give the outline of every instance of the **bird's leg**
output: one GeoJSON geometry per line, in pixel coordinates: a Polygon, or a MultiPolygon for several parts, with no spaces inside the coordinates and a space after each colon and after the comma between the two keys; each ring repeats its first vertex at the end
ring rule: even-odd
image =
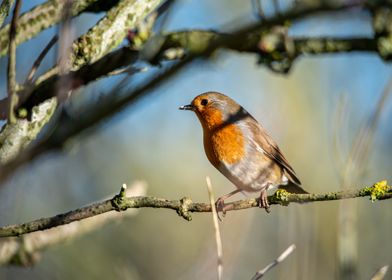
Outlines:
{"type": "Polygon", "coordinates": [[[270,214],[270,207],[268,201],[267,191],[266,190],[268,187],[262,190],[260,194],[259,205],[260,208],[264,208],[268,214],[269,212],[270,214]]]}
{"type": "Polygon", "coordinates": [[[241,191],[242,190],[237,189],[225,195],[220,197],[216,200],[215,205],[218,215],[219,220],[221,220],[220,216],[219,215],[219,211],[222,211],[224,217],[226,213],[226,210],[224,200],[228,199],[229,198],[235,194],[241,191]]]}

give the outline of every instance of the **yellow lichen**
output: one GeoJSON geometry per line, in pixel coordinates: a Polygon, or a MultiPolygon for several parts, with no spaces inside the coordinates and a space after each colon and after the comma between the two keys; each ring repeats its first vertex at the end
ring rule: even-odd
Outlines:
{"type": "Polygon", "coordinates": [[[290,193],[283,189],[278,189],[273,195],[271,201],[271,202],[275,202],[280,204],[286,206],[289,204],[288,198],[290,195],[290,193]]]}
{"type": "Polygon", "coordinates": [[[370,193],[370,197],[372,201],[374,201],[380,198],[385,195],[385,193],[391,188],[388,185],[386,180],[384,180],[374,184],[371,188],[370,193]]]}

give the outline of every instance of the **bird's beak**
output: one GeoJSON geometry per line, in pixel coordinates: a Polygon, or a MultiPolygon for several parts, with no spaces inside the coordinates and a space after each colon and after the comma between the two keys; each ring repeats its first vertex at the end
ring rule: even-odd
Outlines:
{"type": "Polygon", "coordinates": [[[187,104],[189,105],[180,106],[179,109],[182,110],[189,110],[193,111],[195,110],[195,106],[191,104],[187,104]]]}

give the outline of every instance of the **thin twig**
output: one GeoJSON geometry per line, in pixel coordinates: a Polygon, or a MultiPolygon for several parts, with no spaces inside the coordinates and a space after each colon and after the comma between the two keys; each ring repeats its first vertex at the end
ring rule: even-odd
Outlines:
{"type": "Polygon", "coordinates": [[[385,276],[388,271],[389,267],[390,266],[386,265],[382,267],[378,270],[376,272],[372,277],[371,280],[383,280],[385,276]]]}
{"type": "Polygon", "coordinates": [[[7,71],[7,80],[8,98],[9,102],[8,107],[8,122],[12,124],[16,122],[16,119],[14,111],[14,106],[18,103],[17,96],[16,70],[16,41],[17,23],[21,6],[21,0],[16,0],[16,2],[11,23],[9,35],[9,55],[7,71]]]}
{"type": "Polygon", "coordinates": [[[212,187],[210,178],[207,176],[206,178],[207,186],[212,213],[215,232],[215,236],[217,247],[217,258],[218,256],[217,264],[218,276],[218,280],[222,280],[223,270],[223,254],[221,237],[218,218],[217,211],[216,211],[214,195],[212,187]]]}
{"type": "MultiPolygon", "coordinates": [[[[47,218],[43,218],[33,221],[21,224],[0,227],[0,237],[17,236],[32,232],[43,230],[81,220],[114,210],[121,211],[131,208],[163,208],[175,210],[180,216],[189,221],[192,219],[190,213],[195,212],[211,212],[212,208],[210,203],[193,203],[191,199],[186,197],[179,200],[171,200],[153,197],[125,197],[121,191],[120,194],[116,196],[112,199],[106,200],[65,213],[47,218]]],[[[286,206],[290,203],[298,203],[302,204],[307,202],[326,201],[363,197],[370,197],[372,201],[377,200],[392,199],[392,186],[388,186],[384,180],[370,187],[366,187],[361,189],[326,193],[320,194],[292,194],[285,191],[279,190],[273,195],[268,197],[269,205],[282,205],[286,206]]],[[[227,211],[247,209],[259,206],[258,199],[247,199],[233,202],[226,204],[227,211]]]]}
{"type": "Polygon", "coordinates": [[[56,94],[59,101],[66,100],[71,89],[71,80],[68,75],[67,75],[71,68],[71,64],[72,42],[73,44],[72,35],[73,32],[71,24],[71,12],[73,4],[73,0],[65,0],[64,10],[62,12],[62,21],[59,30],[59,46],[57,55],[58,59],[58,66],[60,77],[58,81],[57,86],[56,94]]]}
{"type": "Polygon", "coordinates": [[[142,72],[146,72],[148,69],[148,67],[140,67],[132,66],[133,65],[126,67],[114,70],[114,71],[108,73],[107,76],[107,77],[120,75],[123,74],[131,75],[142,72]]]}
{"type": "Polygon", "coordinates": [[[57,34],[52,37],[52,38],[46,46],[42,51],[38,57],[35,61],[25,81],[25,84],[32,83],[34,75],[45,57],[49,51],[54,45],[58,40],[58,36],[57,34]]]}
{"type": "Polygon", "coordinates": [[[267,272],[280,263],[284,260],[294,251],[296,247],[295,244],[293,244],[289,246],[279,257],[269,264],[264,268],[256,273],[251,280],[257,280],[262,278],[267,272]]]}

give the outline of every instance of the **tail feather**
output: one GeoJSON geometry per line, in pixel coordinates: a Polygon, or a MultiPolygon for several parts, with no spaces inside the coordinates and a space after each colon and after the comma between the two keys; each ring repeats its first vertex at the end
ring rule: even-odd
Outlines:
{"type": "Polygon", "coordinates": [[[290,193],[299,194],[308,194],[308,192],[306,191],[300,186],[291,182],[290,181],[287,185],[283,185],[279,186],[279,189],[281,189],[285,190],[290,193]]]}

